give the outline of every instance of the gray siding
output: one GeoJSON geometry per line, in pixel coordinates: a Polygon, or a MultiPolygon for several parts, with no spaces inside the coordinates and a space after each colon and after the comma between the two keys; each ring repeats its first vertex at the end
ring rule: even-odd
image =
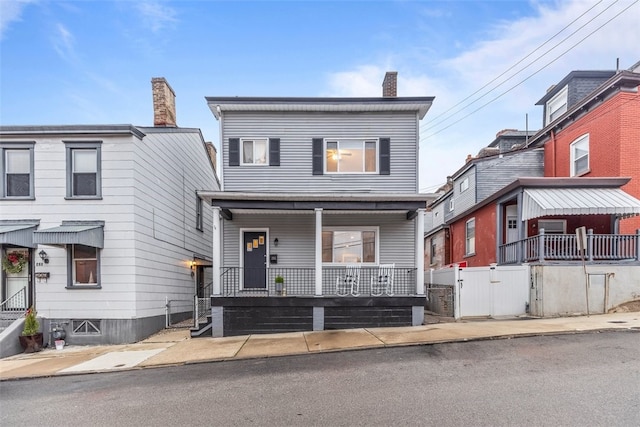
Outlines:
{"type": "MultiPolygon", "coordinates": [[[[272,213],[257,215],[239,213],[234,215],[233,220],[224,222],[223,233],[224,244],[223,263],[225,267],[240,266],[240,232],[241,228],[268,229],[268,254],[279,254],[277,267],[292,268],[313,268],[315,264],[315,217],[312,211],[306,214],[280,213],[272,213]],[[278,247],[273,246],[273,241],[277,237],[279,241],[278,247]]],[[[406,221],[406,214],[325,214],[323,216],[323,226],[379,226],[379,263],[395,263],[397,267],[415,267],[415,221],[406,221]]]]}
{"type": "Polygon", "coordinates": [[[357,192],[361,191],[417,193],[418,163],[417,148],[418,134],[416,113],[291,113],[226,112],[223,121],[223,174],[225,191],[290,192],[357,192]],[[372,138],[389,137],[391,141],[391,175],[363,174],[338,174],[312,175],[312,138],[346,138],[372,138]],[[247,138],[251,137],[280,138],[280,166],[229,166],[229,138],[247,138]]]}
{"type": "Polygon", "coordinates": [[[469,170],[454,180],[453,192],[454,204],[454,212],[461,212],[473,206],[476,202],[476,166],[472,166],[469,170]],[[468,188],[464,191],[460,191],[460,184],[466,179],[468,179],[468,188]]]}
{"type": "Polygon", "coordinates": [[[476,203],[495,193],[499,190],[515,180],[519,177],[540,177],[544,176],[544,149],[536,149],[507,154],[499,158],[499,156],[484,160],[476,164],[476,178],[477,196],[476,203]]]}
{"type": "Polygon", "coordinates": [[[568,93],[567,108],[570,108],[588,95],[608,79],[607,77],[598,78],[596,77],[582,78],[573,78],[568,84],[568,93]]]}

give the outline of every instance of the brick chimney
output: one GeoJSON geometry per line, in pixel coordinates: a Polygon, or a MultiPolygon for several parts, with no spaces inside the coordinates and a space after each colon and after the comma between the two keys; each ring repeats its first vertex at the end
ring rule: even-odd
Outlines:
{"type": "Polygon", "coordinates": [[[153,107],[154,111],[154,126],[159,127],[176,127],[175,93],[164,77],[160,77],[158,78],[152,78],[153,107]]]}
{"type": "Polygon", "coordinates": [[[210,142],[205,142],[205,144],[210,160],[215,172],[216,171],[217,173],[217,150],[214,145],[210,142]]]}
{"type": "Polygon", "coordinates": [[[385,75],[384,80],[382,84],[383,90],[383,94],[382,92],[383,97],[397,97],[397,71],[388,71],[385,75]]]}

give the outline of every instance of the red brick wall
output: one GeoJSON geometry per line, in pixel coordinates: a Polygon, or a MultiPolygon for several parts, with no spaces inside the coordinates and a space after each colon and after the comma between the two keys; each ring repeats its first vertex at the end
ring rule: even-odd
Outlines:
{"type": "Polygon", "coordinates": [[[469,267],[486,266],[492,263],[496,262],[496,205],[490,204],[467,216],[450,225],[452,253],[451,259],[452,263],[458,263],[466,260],[469,267]],[[470,218],[475,218],[475,255],[465,257],[465,239],[466,235],[465,231],[466,223],[470,218]]]}
{"type": "MultiPolygon", "coordinates": [[[[589,133],[589,172],[581,176],[590,177],[632,177],[631,181],[623,187],[624,191],[640,199],[640,97],[639,93],[621,92],[604,102],[572,124],[557,132],[554,139],[550,139],[545,145],[545,176],[570,177],[570,144],[584,134],[589,133]]],[[[620,233],[634,233],[640,226],[640,217],[621,220],[620,233]]]]}

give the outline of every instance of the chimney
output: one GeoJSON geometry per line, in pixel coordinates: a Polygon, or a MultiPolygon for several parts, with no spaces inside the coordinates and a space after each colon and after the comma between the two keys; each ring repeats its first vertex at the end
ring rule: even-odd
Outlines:
{"type": "Polygon", "coordinates": [[[214,170],[217,174],[217,151],[214,145],[210,142],[206,142],[205,145],[212,165],[214,170]]]}
{"type": "Polygon", "coordinates": [[[175,93],[164,77],[160,77],[158,78],[152,78],[153,107],[154,111],[154,126],[159,127],[176,127],[175,93]]]}
{"type": "Polygon", "coordinates": [[[383,97],[397,97],[397,71],[387,71],[382,85],[383,89],[383,97]]]}

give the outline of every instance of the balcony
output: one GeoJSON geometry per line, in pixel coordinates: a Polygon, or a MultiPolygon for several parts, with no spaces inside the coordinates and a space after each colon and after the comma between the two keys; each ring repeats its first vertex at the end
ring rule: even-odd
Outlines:
{"type": "MultiPolygon", "coordinates": [[[[581,261],[583,257],[578,248],[575,234],[545,234],[542,229],[541,234],[517,241],[505,244],[499,246],[498,264],[518,264],[526,262],[566,262],[581,261]]],[[[593,234],[590,229],[587,234],[587,243],[584,260],[588,262],[617,262],[640,261],[640,229],[633,235],[607,234],[593,234]]]]}

